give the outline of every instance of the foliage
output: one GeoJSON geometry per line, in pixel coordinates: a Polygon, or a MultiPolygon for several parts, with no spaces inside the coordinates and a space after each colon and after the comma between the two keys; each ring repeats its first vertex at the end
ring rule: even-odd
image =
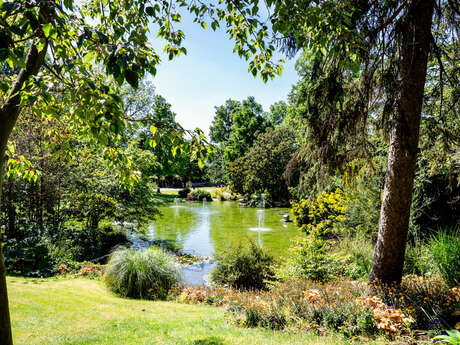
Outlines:
{"type": "MultiPolygon", "coordinates": [[[[227,318],[228,314],[223,308],[213,308],[203,305],[189,305],[170,302],[153,303],[147,300],[134,300],[121,298],[108,291],[96,280],[60,278],[56,279],[34,279],[18,277],[7,277],[13,319],[22,320],[15,327],[15,344],[20,345],[44,344],[51,345],[62,345],[62,339],[74,344],[84,344],[90,342],[100,345],[126,345],[156,343],[164,345],[190,345],[203,344],[215,337],[221,339],[218,345],[245,345],[249,343],[256,345],[270,344],[285,345],[316,345],[323,344],[346,345],[351,342],[333,334],[329,336],[321,336],[306,332],[267,332],[261,329],[245,329],[229,323],[227,318]],[[52,303],[48,303],[49,297],[44,301],[44,294],[53,291],[52,303]],[[122,328],[119,333],[112,329],[114,324],[122,328]],[[60,327],[56,332],[56,325],[62,322],[67,327],[60,327]],[[145,331],[141,331],[139,323],[145,331]]],[[[355,345],[369,344],[365,339],[355,345]]]]}
{"type": "Polygon", "coordinates": [[[375,149],[372,159],[355,160],[349,163],[341,176],[344,190],[348,196],[345,201],[346,208],[345,213],[346,220],[343,225],[348,233],[353,234],[361,234],[374,238],[377,236],[381,205],[382,194],[384,183],[387,159],[386,157],[387,151],[380,138],[374,141],[375,149]]]}
{"type": "Polygon", "coordinates": [[[429,247],[435,263],[439,271],[448,285],[452,287],[460,285],[460,237],[457,229],[448,230],[444,229],[439,231],[437,235],[430,240],[429,247]]]}
{"type": "Polygon", "coordinates": [[[203,201],[203,200],[207,201],[211,201],[213,200],[210,192],[200,189],[195,189],[187,196],[187,200],[199,201],[203,201]]]}
{"type": "Polygon", "coordinates": [[[280,263],[274,267],[276,278],[280,280],[305,279],[322,282],[327,282],[341,276],[348,276],[357,277],[362,275],[360,267],[353,262],[353,258],[349,255],[343,256],[340,254],[331,252],[332,243],[321,238],[309,235],[294,242],[288,251],[287,255],[283,257],[280,263]]]}
{"type": "Polygon", "coordinates": [[[460,291],[458,287],[448,288],[443,281],[437,278],[426,278],[414,276],[407,276],[402,281],[400,286],[392,285],[389,286],[376,282],[371,285],[374,290],[377,294],[386,304],[394,308],[398,308],[402,310],[414,320],[412,327],[416,329],[432,329],[438,327],[450,327],[455,319],[455,312],[460,306],[460,291]]]}
{"type": "Polygon", "coordinates": [[[83,228],[65,227],[54,234],[50,234],[49,239],[52,254],[56,261],[60,262],[64,260],[80,261],[93,260],[108,255],[115,247],[126,245],[128,242],[126,234],[123,230],[118,230],[109,226],[102,228],[83,228]]]}
{"type": "Polygon", "coordinates": [[[258,194],[267,192],[273,201],[288,200],[289,196],[287,185],[283,178],[283,173],[295,150],[295,145],[292,132],[285,128],[281,127],[274,130],[269,129],[264,133],[258,135],[253,145],[247,153],[232,163],[228,163],[228,174],[229,186],[233,192],[239,193],[245,195],[258,194]]]}
{"type": "Polygon", "coordinates": [[[190,192],[191,190],[189,188],[185,188],[178,191],[178,197],[181,198],[186,198],[190,192]]]}
{"type": "MultiPolygon", "coordinates": [[[[415,240],[429,240],[429,238],[437,233],[436,229],[443,228],[452,228],[458,226],[458,218],[457,216],[460,212],[460,185],[458,181],[460,174],[455,168],[439,168],[441,171],[431,176],[429,169],[430,166],[434,166],[436,162],[433,157],[429,162],[421,156],[418,163],[419,167],[417,173],[414,183],[414,190],[413,201],[411,211],[410,236],[415,240]]],[[[446,159],[451,162],[454,157],[450,157],[446,159]]]]}
{"type": "Polygon", "coordinates": [[[28,277],[47,277],[56,273],[54,269],[54,261],[50,252],[49,253],[48,245],[40,235],[31,232],[28,236],[20,239],[10,239],[6,241],[4,254],[5,256],[5,265],[9,274],[19,274],[28,277]]]}
{"type": "Polygon", "coordinates": [[[226,171],[224,161],[224,150],[221,144],[219,144],[214,146],[214,151],[212,157],[207,161],[206,166],[206,179],[210,182],[219,185],[224,185],[227,179],[226,175],[226,171]]]}
{"type": "Polygon", "coordinates": [[[363,334],[375,334],[377,329],[372,312],[368,307],[359,304],[358,299],[366,293],[362,285],[347,281],[336,281],[326,284],[297,280],[291,280],[280,284],[276,284],[269,291],[243,291],[232,289],[225,289],[218,287],[202,287],[186,288],[177,296],[178,301],[188,303],[204,303],[217,306],[223,306],[233,315],[232,320],[238,324],[247,327],[261,327],[271,329],[282,329],[287,327],[323,331],[324,328],[342,332],[348,336],[363,334]]]}
{"type": "Polygon", "coordinates": [[[238,246],[229,249],[225,252],[216,256],[218,262],[211,272],[210,277],[213,282],[217,284],[230,286],[235,288],[248,290],[253,289],[265,289],[267,281],[273,279],[273,273],[271,266],[274,260],[272,256],[264,251],[254,243],[251,240],[248,245],[242,245],[241,242],[238,246]]]}
{"type": "Polygon", "coordinates": [[[428,245],[422,241],[418,241],[412,245],[409,243],[405,253],[404,268],[404,274],[411,275],[427,276],[431,276],[439,274],[439,272],[434,262],[434,258],[428,245]]]}
{"type": "Polygon", "coordinates": [[[101,278],[105,270],[105,266],[86,261],[80,262],[67,260],[62,262],[56,266],[56,270],[57,270],[59,274],[64,275],[69,275],[68,274],[91,279],[97,279],[101,278]]]}
{"type": "Polygon", "coordinates": [[[378,297],[374,297],[366,296],[358,299],[358,303],[365,306],[372,308],[374,318],[376,323],[379,330],[384,332],[391,336],[398,335],[414,321],[410,316],[405,315],[401,309],[397,309],[387,305],[378,297]]]}
{"type": "Polygon", "coordinates": [[[278,101],[280,102],[276,102],[270,106],[269,112],[266,113],[265,116],[272,127],[275,128],[281,124],[283,122],[284,118],[288,112],[288,107],[289,107],[287,103],[283,101],[278,101]]]}
{"type": "Polygon", "coordinates": [[[224,105],[218,106],[215,107],[215,114],[211,125],[209,129],[210,137],[211,141],[218,144],[227,142],[229,138],[231,132],[231,128],[233,124],[233,120],[234,112],[236,112],[241,105],[241,103],[234,100],[228,99],[224,105]]]}
{"type": "Polygon", "coordinates": [[[150,248],[144,251],[140,251],[133,249],[119,249],[112,253],[108,263],[105,275],[105,282],[111,290],[123,297],[161,299],[166,298],[169,289],[181,280],[181,273],[180,269],[172,256],[164,251],[151,246],[150,248]]]}
{"type": "Polygon", "coordinates": [[[333,248],[333,252],[337,253],[343,257],[348,257],[355,267],[347,273],[353,277],[357,277],[367,279],[369,275],[373,258],[375,244],[367,237],[361,234],[357,234],[357,235],[345,237],[338,242],[333,248]]]}
{"type": "Polygon", "coordinates": [[[341,232],[340,225],[345,219],[346,205],[346,201],[348,197],[341,189],[337,189],[333,192],[328,193],[322,192],[312,203],[305,200],[298,203],[293,202],[292,206],[292,210],[296,224],[304,232],[325,238],[330,238],[339,235],[341,232]]]}
{"type": "Polygon", "coordinates": [[[211,193],[212,196],[218,200],[222,201],[231,200],[235,198],[232,194],[230,189],[226,187],[221,187],[219,188],[215,188],[211,193]]]}
{"type": "Polygon", "coordinates": [[[447,330],[446,333],[448,334],[444,335],[440,335],[433,338],[433,343],[438,342],[436,341],[441,341],[441,342],[453,345],[460,345],[460,332],[457,330],[447,330]]]}
{"type": "Polygon", "coordinates": [[[254,97],[247,97],[233,113],[233,120],[229,137],[224,146],[225,151],[224,156],[224,162],[227,164],[246,154],[252,146],[257,134],[264,132],[268,124],[262,114],[262,106],[255,101],[254,97]]]}

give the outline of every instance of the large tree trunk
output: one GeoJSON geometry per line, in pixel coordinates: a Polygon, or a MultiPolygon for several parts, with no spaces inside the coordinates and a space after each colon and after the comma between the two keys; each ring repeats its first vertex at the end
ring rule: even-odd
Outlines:
{"type": "Polygon", "coordinates": [[[380,217],[379,232],[369,281],[377,280],[385,284],[397,283],[401,282],[407,237],[413,186],[419,138],[419,130],[420,124],[428,57],[430,46],[432,20],[434,5],[434,0],[412,0],[408,2],[401,29],[401,52],[399,70],[399,92],[391,132],[387,170],[380,217]]]}
{"type": "MultiPolygon", "coordinates": [[[[13,345],[9,311],[8,298],[6,280],[6,270],[4,262],[2,233],[0,233],[0,336],[1,344],[8,345],[13,345]]],[[[0,118],[2,125],[0,129],[0,198],[1,195],[5,161],[5,150],[8,137],[11,130],[8,130],[9,125],[1,116],[0,118]]]]}
{"type": "MultiPolygon", "coordinates": [[[[11,89],[5,102],[0,108],[0,187],[3,179],[5,160],[5,152],[8,139],[15,125],[20,112],[21,90],[28,79],[37,73],[39,69],[43,64],[47,49],[47,43],[42,50],[38,51],[35,45],[31,46],[28,53],[25,64],[25,68],[21,69],[11,89]]],[[[9,311],[6,278],[6,271],[4,263],[3,250],[3,242],[0,235],[0,340],[2,345],[11,345],[13,344],[9,311]]],[[[0,198],[1,196],[1,187],[0,189],[0,198]]]]}

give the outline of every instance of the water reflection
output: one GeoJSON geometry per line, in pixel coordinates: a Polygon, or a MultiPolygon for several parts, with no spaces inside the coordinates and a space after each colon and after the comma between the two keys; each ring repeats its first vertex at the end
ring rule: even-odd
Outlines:
{"type": "Polygon", "coordinates": [[[241,207],[235,202],[219,202],[187,202],[177,203],[159,208],[161,216],[151,223],[147,234],[148,240],[166,240],[175,242],[185,252],[209,256],[221,252],[232,245],[236,245],[242,241],[252,240],[270,251],[276,256],[282,255],[289,246],[292,239],[300,234],[294,225],[281,222],[282,213],[286,213],[286,209],[266,209],[262,210],[241,207]]]}

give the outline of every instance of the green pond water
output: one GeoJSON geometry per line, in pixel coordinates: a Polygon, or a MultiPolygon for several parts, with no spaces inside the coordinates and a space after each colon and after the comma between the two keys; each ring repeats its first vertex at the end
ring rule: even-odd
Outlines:
{"type": "MultiPolygon", "coordinates": [[[[178,202],[159,207],[160,215],[148,226],[147,233],[142,236],[149,240],[165,240],[174,242],[183,252],[207,256],[214,256],[229,247],[236,245],[241,242],[247,242],[251,239],[276,257],[283,255],[291,245],[291,241],[301,234],[294,224],[281,222],[283,215],[289,212],[287,208],[258,209],[254,208],[242,207],[236,202],[226,202],[214,201],[212,202],[178,202]]],[[[201,284],[212,267],[212,264],[200,264],[184,269],[185,281],[190,284],[201,284]]]]}
{"type": "Polygon", "coordinates": [[[262,247],[268,250],[276,257],[284,254],[294,238],[300,235],[299,231],[294,224],[281,222],[283,215],[287,213],[288,209],[277,208],[265,209],[242,207],[236,202],[215,202],[182,202],[158,208],[161,214],[154,222],[149,225],[148,239],[155,240],[167,240],[175,242],[182,250],[206,256],[213,256],[232,245],[236,245],[240,242],[246,242],[251,239],[262,247]]]}

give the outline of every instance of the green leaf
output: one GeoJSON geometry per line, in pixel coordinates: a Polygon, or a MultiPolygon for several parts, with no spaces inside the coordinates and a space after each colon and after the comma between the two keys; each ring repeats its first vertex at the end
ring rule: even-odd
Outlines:
{"type": "Polygon", "coordinates": [[[48,38],[50,34],[50,32],[53,26],[51,23],[48,23],[42,26],[42,28],[43,32],[45,36],[46,37],[48,38]]]}
{"type": "Polygon", "coordinates": [[[153,7],[149,6],[145,8],[145,12],[150,16],[154,16],[155,15],[155,11],[153,7]]]}
{"type": "Polygon", "coordinates": [[[137,89],[138,87],[139,78],[137,73],[130,69],[125,69],[123,72],[124,76],[126,80],[132,87],[137,89]]]}

